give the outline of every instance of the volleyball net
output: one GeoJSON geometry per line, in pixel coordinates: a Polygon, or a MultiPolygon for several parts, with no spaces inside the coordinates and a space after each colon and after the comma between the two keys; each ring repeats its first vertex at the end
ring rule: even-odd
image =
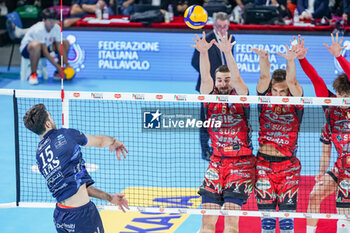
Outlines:
{"type": "MultiPolygon", "coordinates": [[[[346,106],[350,105],[350,99],[330,98],[294,97],[225,96],[213,95],[143,93],[83,92],[66,91],[63,105],[60,91],[47,91],[17,90],[14,93],[14,105],[16,148],[17,194],[16,205],[26,207],[53,207],[55,202],[48,190],[46,181],[38,171],[35,156],[39,137],[25,128],[22,120],[26,111],[35,104],[44,103],[59,128],[63,119],[65,127],[78,129],[85,134],[94,135],[107,135],[115,137],[124,143],[129,152],[126,159],[118,161],[115,154],[109,152],[108,148],[82,148],[83,157],[86,162],[87,169],[95,182],[94,186],[109,193],[124,193],[133,211],[199,214],[253,216],[269,216],[282,217],[287,215],[291,217],[303,218],[345,219],[349,216],[336,214],[334,194],[322,202],[321,213],[307,213],[310,192],[315,184],[315,177],[318,173],[322,149],[320,138],[322,127],[326,121],[322,106],[327,105],[346,106]],[[302,165],[297,204],[297,212],[268,212],[258,211],[254,191],[241,211],[205,210],[201,208],[201,198],[197,193],[205,175],[209,163],[201,158],[200,128],[205,124],[214,126],[215,122],[202,122],[200,116],[202,103],[220,103],[227,104],[238,103],[250,106],[250,122],[252,130],[252,142],[255,156],[257,154],[259,127],[258,106],[264,104],[280,106],[304,106],[304,114],[299,132],[297,156],[302,165]]],[[[99,209],[117,210],[118,208],[98,199],[93,199],[99,209]]],[[[334,147],[331,156],[330,169],[337,157],[334,147]]]]}

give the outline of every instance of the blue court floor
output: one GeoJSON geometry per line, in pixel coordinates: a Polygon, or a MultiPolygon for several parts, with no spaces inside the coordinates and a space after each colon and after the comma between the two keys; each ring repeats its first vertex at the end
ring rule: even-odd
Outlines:
{"type": "MultiPolygon", "coordinates": [[[[8,96],[0,96],[0,105],[2,109],[0,117],[0,145],[1,149],[0,162],[0,203],[14,202],[16,199],[15,164],[13,108],[12,103],[12,97],[8,96]]],[[[194,90],[196,80],[189,82],[151,81],[121,80],[100,79],[98,80],[85,79],[81,78],[65,83],[65,90],[88,91],[135,92],[177,93],[183,93],[192,94],[196,93],[194,90]]],[[[55,232],[52,220],[53,209],[18,208],[4,209],[0,209],[0,224],[1,228],[0,232],[9,233],[17,233],[21,232],[32,233],[51,233],[55,232]]],[[[49,90],[60,90],[60,82],[56,82],[52,80],[42,81],[39,85],[33,86],[21,81],[14,74],[8,75],[2,73],[0,77],[0,88],[9,89],[26,89],[49,90]]],[[[200,218],[195,216],[190,224],[187,220],[179,230],[177,233],[185,233],[187,224],[200,226],[200,218]]],[[[314,96],[314,92],[312,86],[308,85],[304,85],[305,96],[314,96]]],[[[255,93],[255,83],[248,84],[251,93],[255,93]]]]}

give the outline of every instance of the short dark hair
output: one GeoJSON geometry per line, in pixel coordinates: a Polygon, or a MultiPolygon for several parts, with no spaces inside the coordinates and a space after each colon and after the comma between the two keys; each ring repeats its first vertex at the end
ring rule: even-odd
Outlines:
{"type": "Polygon", "coordinates": [[[274,83],[278,83],[282,82],[286,80],[286,71],[282,69],[276,69],[273,73],[272,75],[271,84],[274,83]]]}
{"type": "Polygon", "coordinates": [[[230,72],[230,71],[227,65],[222,65],[218,67],[215,71],[215,77],[217,73],[220,72],[225,73],[230,72]]]}
{"type": "Polygon", "coordinates": [[[338,93],[342,95],[345,94],[350,94],[350,82],[346,74],[343,73],[343,74],[338,75],[336,79],[334,80],[333,85],[333,89],[338,93]]]}
{"type": "Polygon", "coordinates": [[[25,127],[38,135],[40,135],[44,133],[46,129],[45,126],[46,121],[48,121],[49,117],[49,115],[44,104],[36,104],[27,111],[23,118],[24,123],[25,127]]]}
{"type": "Polygon", "coordinates": [[[48,8],[44,9],[41,13],[42,20],[43,19],[58,19],[58,15],[56,11],[57,10],[55,10],[52,8],[48,8]]]}

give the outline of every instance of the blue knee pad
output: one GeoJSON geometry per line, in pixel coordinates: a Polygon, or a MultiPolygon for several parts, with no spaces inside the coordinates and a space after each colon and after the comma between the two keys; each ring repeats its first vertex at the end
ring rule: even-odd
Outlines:
{"type": "Polygon", "coordinates": [[[293,230],[294,228],[294,220],[290,218],[282,218],[284,219],[280,219],[279,222],[280,229],[281,231],[284,230],[293,230]]]}
{"type": "Polygon", "coordinates": [[[274,230],[276,227],[276,219],[274,218],[265,218],[265,217],[261,219],[262,229],[265,230],[274,230]]]}

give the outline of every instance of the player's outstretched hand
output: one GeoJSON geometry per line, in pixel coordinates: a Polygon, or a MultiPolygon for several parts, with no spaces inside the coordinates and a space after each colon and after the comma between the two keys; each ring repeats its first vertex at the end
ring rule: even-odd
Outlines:
{"type": "Polygon", "coordinates": [[[109,202],[115,205],[118,205],[123,212],[126,212],[125,209],[129,209],[128,202],[124,195],[119,193],[117,193],[113,195],[111,201],[109,202]]]}
{"type": "Polygon", "coordinates": [[[251,48],[250,50],[254,52],[260,57],[268,57],[269,55],[265,50],[256,48],[251,48]]]}
{"type": "Polygon", "coordinates": [[[336,37],[334,41],[334,38],[333,33],[331,33],[332,42],[331,46],[326,45],[328,44],[323,43],[323,45],[327,48],[330,53],[336,57],[339,57],[341,54],[341,50],[347,47],[345,46],[340,47],[343,41],[343,36],[338,43],[339,36],[338,38],[338,33],[336,33],[336,37]]]}
{"type": "Polygon", "coordinates": [[[290,50],[288,45],[286,45],[286,52],[285,54],[277,53],[279,55],[286,59],[288,61],[289,61],[293,60],[297,58],[297,53],[292,50],[290,50]]]}
{"type": "Polygon", "coordinates": [[[208,43],[205,38],[205,33],[203,30],[202,38],[198,38],[200,37],[196,34],[195,33],[196,40],[194,37],[193,40],[195,43],[195,45],[192,45],[190,46],[195,48],[200,52],[206,52],[210,49],[213,44],[215,40],[214,39],[208,43]]]}
{"type": "Polygon", "coordinates": [[[122,160],[121,159],[120,153],[122,153],[124,158],[126,158],[126,156],[125,152],[128,153],[128,151],[123,143],[116,139],[115,138],[113,144],[112,144],[109,146],[110,152],[116,151],[116,153],[118,160],[122,160]]]}
{"type": "Polygon", "coordinates": [[[293,51],[297,54],[297,58],[300,59],[304,59],[306,55],[308,48],[305,48],[304,45],[304,38],[301,39],[301,35],[299,33],[298,38],[298,40],[294,35],[293,37],[293,41],[290,41],[292,45],[292,51],[293,51]]]}
{"type": "Polygon", "coordinates": [[[232,50],[232,48],[235,43],[236,42],[231,43],[232,38],[232,34],[228,39],[228,34],[226,31],[225,35],[221,35],[219,32],[220,43],[219,43],[216,41],[214,41],[214,43],[221,51],[225,53],[226,52],[231,52],[232,50]]]}

